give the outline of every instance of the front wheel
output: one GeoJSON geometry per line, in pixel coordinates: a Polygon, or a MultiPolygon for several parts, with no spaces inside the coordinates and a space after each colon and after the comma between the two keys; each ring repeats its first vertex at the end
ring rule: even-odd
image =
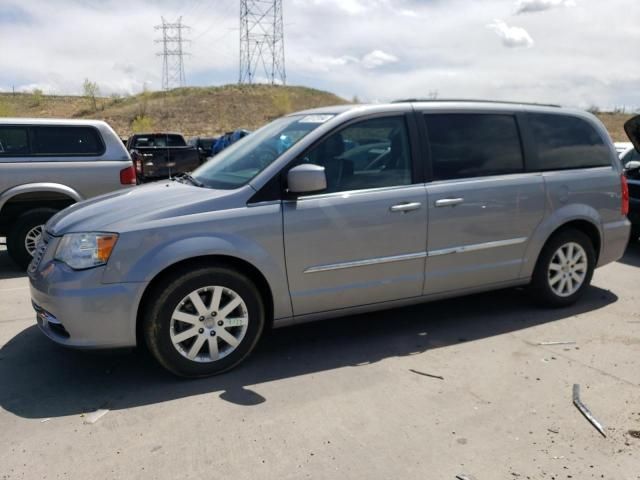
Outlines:
{"type": "Polygon", "coordinates": [[[566,229],[551,237],[543,249],[536,265],[531,284],[532,292],[536,301],[544,306],[557,307],[569,306],[577,301],[584,293],[591,281],[596,261],[594,246],[588,236],[579,230],[571,229],[566,229]]]}
{"type": "Polygon", "coordinates": [[[234,367],[246,358],[255,347],[263,331],[265,322],[265,311],[262,299],[253,282],[244,275],[230,268],[218,267],[208,267],[185,273],[179,273],[152,291],[148,300],[144,320],[144,333],[147,345],[154,356],[166,369],[179,376],[188,377],[202,377],[221,373],[234,367]]]}

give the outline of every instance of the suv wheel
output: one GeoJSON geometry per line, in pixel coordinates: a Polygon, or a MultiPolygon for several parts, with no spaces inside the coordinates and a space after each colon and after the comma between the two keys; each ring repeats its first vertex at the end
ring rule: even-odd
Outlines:
{"type": "Polygon", "coordinates": [[[31,260],[39,239],[41,235],[45,224],[58,210],[48,208],[42,208],[29,211],[19,216],[12,227],[7,236],[7,249],[10,256],[21,268],[26,269],[31,260]]]}
{"type": "Polygon", "coordinates": [[[533,276],[531,285],[536,301],[546,306],[561,307],[573,304],[582,296],[585,290],[590,284],[595,266],[595,251],[590,239],[583,232],[573,229],[566,229],[552,236],[543,249],[538,260],[533,276]]]}
{"type": "Polygon", "coordinates": [[[252,281],[234,270],[222,267],[210,267],[176,275],[150,293],[144,318],[144,334],[148,347],[156,359],[167,369],[178,376],[191,377],[202,377],[221,373],[234,367],[250,354],[262,334],[265,322],[265,313],[262,298],[252,281]]]}

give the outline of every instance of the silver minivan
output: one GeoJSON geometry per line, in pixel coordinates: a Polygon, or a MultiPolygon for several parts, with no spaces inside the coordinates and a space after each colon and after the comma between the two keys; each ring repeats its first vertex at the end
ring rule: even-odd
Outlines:
{"type": "Polygon", "coordinates": [[[85,348],[129,347],[144,342],[163,367],[180,376],[205,376],[230,369],[249,355],[266,328],[411,304],[494,289],[529,285],[537,301],[556,308],[572,304],[586,291],[595,268],[621,258],[629,237],[628,204],[622,168],[604,126],[589,113],[550,106],[462,101],[406,102],[383,105],[330,107],[297,113],[273,121],[182,178],[114,193],[71,206],[50,220],[29,269],[32,299],[40,329],[51,339],[66,346],[85,348]]]}

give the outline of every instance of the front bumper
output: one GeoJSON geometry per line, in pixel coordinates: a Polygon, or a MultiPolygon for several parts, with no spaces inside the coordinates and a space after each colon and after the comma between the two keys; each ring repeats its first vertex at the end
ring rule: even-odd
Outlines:
{"type": "Polygon", "coordinates": [[[47,252],[36,268],[29,272],[30,288],[32,301],[36,314],[37,323],[43,333],[55,342],[66,346],[80,348],[108,348],[131,347],[136,345],[136,326],[137,308],[147,283],[102,284],[101,279],[104,267],[81,271],[75,271],[64,264],[46,257],[52,254],[47,252]]]}

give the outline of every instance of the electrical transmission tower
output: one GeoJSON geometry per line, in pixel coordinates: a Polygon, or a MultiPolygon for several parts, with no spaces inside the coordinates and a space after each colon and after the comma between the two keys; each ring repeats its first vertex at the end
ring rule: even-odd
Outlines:
{"type": "Polygon", "coordinates": [[[240,68],[239,83],[251,84],[261,80],[274,84],[286,84],[283,17],[282,0],[241,0],[240,7],[240,68]]]}
{"type": "Polygon", "coordinates": [[[183,51],[183,43],[188,42],[183,35],[183,31],[190,28],[182,23],[182,16],[175,22],[166,22],[162,16],[162,25],[156,25],[153,29],[162,31],[162,38],[154,41],[162,45],[162,51],[156,54],[163,57],[162,76],[162,86],[163,90],[167,90],[177,87],[184,87],[186,83],[184,69],[184,63],[183,56],[189,54],[183,51]]]}

